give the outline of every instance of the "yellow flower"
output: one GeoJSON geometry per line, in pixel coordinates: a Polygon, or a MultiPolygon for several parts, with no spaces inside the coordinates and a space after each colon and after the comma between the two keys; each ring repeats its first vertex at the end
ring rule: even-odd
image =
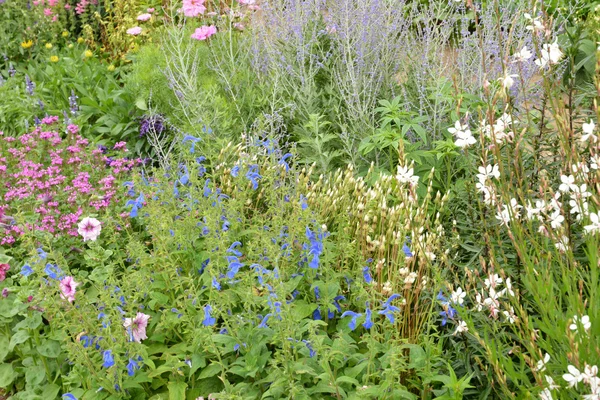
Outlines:
{"type": "Polygon", "coordinates": [[[55,55],[54,55],[50,57],[50,61],[54,63],[58,62],[59,61],[59,57],[55,55]]]}
{"type": "Polygon", "coordinates": [[[74,46],[71,42],[68,46],[69,49],[73,48],[73,46],[74,46]]]}
{"type": "Polygon", "coordinates": [[[69,32],[67,31],[63,31],[62,33],[62,37],[66,37],[65,38],[69,36],[69,32]]]}
{"type": "Polygon", "coordinates": [[[21,45],[24,49],[27,49],[33,46],[33,42],[30,40],[28,41],[22,42],[21,45]]]}
{"type": "Polygon", "coordinates": [[[111,64],[111,65],[108,66],[107,69],[110,73],[111,72],[115,70],[115,66],[111,64]]]}
{"type": "Polygon", "coordinates": [[[50,43],[46,43],[45,46],[47,49],[50,49],[54,46],[50,43]]]}
{"type": "Polygon", "coordinates": [[[78,43],[80,44],[84,42],[84,39],[81,37],[80,36],[77,40],[77,44],[78,43]]]}
{"type": "Polygon", "coordinates": [[[93,56],[93,52],[91,50],[87,50],[84,52],[84,56],[87,58],[89,58],[93,56]]]}

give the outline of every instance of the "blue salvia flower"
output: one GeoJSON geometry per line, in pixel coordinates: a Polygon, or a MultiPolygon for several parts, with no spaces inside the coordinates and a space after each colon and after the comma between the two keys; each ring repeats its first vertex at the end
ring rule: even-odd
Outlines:
{"type": "Polygon", "coordinates": [[[322,316],[319,308],[317,307],[313,313],[313,320],[322,320],[322,316]]]}
{"type": "Polygon", "coordinates": [[[41,261],[47,258],[47,253],[40,247],[41,248],[37,248],[36,250],[41,261]]]}
{"type": "Polygon", "coordinates": [[[268,328],[268,327],[267,323],[269,319],[272,315],[270,312],[269,314],[265,315],[261,322],[258,326],[258,328],[268,328]]]}
{"type": "Polygon", "coordinates": [[[368,266],[365,266],[362,270],[363,275],[364,279],[367,284],[371,284],[373,281],[373,280],[370,273],[369,268],[368,266]]]}
{"type": "Polygon", "coordinates": [[[291,153],[288,153],[284,154],[278,163],[279,165],[283,165],[285,167],[285,171],[288,172],[289,172],[290,167],[286,160],[292,157],[292,155],[291,153]]]}
{"type": "Polygon", "coordinates": [[[362,315],[362,314],[351,311],[346,311],[341,315],[341,319],[347,316],[351,316],[351,320],[348,325],[352,332],[356,329],[357,321],[362,315]]]}
{"type": "Polygon", "coordinates": [[[189,182],[189,173],[188,169],[186,165],[182,165],[183,172],[184,173],[180,176],[179,181],[182,185],[187,185],[189,182]]]}
{"type": "Polygon", "coordinates": [[[201,268],[198,270],[199,274],[202,274],[204,271],[206,267],[210,261],[210,258],[209,258],[205,260],[201,263],[201,268]]]}
{"type": "Polygon", "coordinates": [[[242,257],[242,253],[240,251],[236,250],[237,247],[242,245],[241,242],[237,241],[233,243],[232,243],[230,247],[225,251],[232,254],[233,254],[238,257],[242,257]]]}
{"type": "Polygon", "coordinates": [[[335,307],[336,308],[332,311],[333,310],[328,310],[328,317],[329,319],[333,319],[335,316],[335,309],[337,309],[337,312],[342,312],[341,306],[339,303],[340,300],[345,300],[345,297],[342,295],[340,295],[335,297],[333,302],[335,307]]]}
{"type": "Polygon", "coordinates": [[[52,279],[58,280],[62,279],[62,271],[56,264],[52,264],[48,263],[45,268],[45,273],[52,279]]]}
{"type": "Polygon", "coordinates": [[[300,197],[300,201],[302,210],[306,210],[308,207],[307,200],[305,196],[301,194],[300,197]]]}
{"type": "Polygon", "coordinates": [[[219,291],[221,290],[221,286],[217,279],[214,276],[212,279],[212,287],[219,291]]]}
{"type": "Polygon", "coordinates": [[[316,354],[316,352],[312,347],[309,341],[307,340],[302,340],[303,344],[304,342],[309,351],[309,354],[310,358],[314,357],[316,354]]]}
{"type": "Polygon", "coordinates": [[[72,394],[70,393],[66,393],[62,395],[62,398],[68,400],[79,400],[72,394]]]}
{"type": "Polygon", "coordinates": [[[202,139],[189,135],[185,135],[182,141],[182,143],[185,143],[189,141],[191,142],[190,153],[192,153],[192,155],[195,151],[195,147],[196,143],[200,141],[202,139]]]}
{"type": "Polygon", "coordinates": [[[256,190],[258,187],[258,180],[262,178],[262,177],[258,172],[258,165],[251,165],[247,173],[246,174],[246,178],[249,179],[252,184],[253,189],[256,190]]]}
{"type": "Polygon", "coordinates": [[[210,179],[206,179],[204,186],[203,195],[203,196],[208,198],[211,195],[212,191],[209,186],[210,182],[210,179]]]}
{"type": "Polygon", "coordinates": [[[34,272],[30,265],[28,264],[24,264],[20,272],[20,274],[26,277],[30,275],[34,272]]]}
{"type": "Polygon", "coordinates": [[[128,364],[127,363],[128,375],[130,376],[134,376],[136,370],[140,368],[137,361],[131,358],[130,357],[128,364]]]}
{"type": "Polygon", "coordinates": [[[131,204],[132,208],[130,212],[130,217],[134,218],[138,216],[138,212],[143,206],[144,201],[144,197],[143,193],[140,193],[136,200],[130,200],[126,202],[127,207],[131,204]]]}
{"type": "Polygon", "coordinates": [[[134,186],[134,182],[131,181],[127,181],[123,183],[123,187],[124,186],[128,188],[127,195],[131,197],[134,197],[135,195],[134,186]]]}
{"type": "Polygon", "coordinates": [[[413,257],[413,254],[407,244],[408,243],[404,243],[402,249],[404,253],[407,258],[413,257]]]}
{"type": "Polygon", "coordinates": [[[115,362],[111,350],[105,350],[103,353],[103,367],[105,368],[109,368],[115,365],[115,362]]]}
{"type": "Polygon", "coordinates": [[[233,279],[237,273],[238,273],[240,268],[244,266],[244,264],[240,262],[238,258],[234,256],[227,256],[228,261],[229,263],[228,270],[225,276],[229,279],[233,279]]]}
{"type": "Polygon", "coordinates": [[[367,301],[366,305],[366,309],[365,313],[366,319],[364,323],[363,322],[363,327],[368,330],[373,326],[373,323],[371,319],[371,315],[372,313],[369,307],[369,303],[367,301]]]}
{"type": "Polygon", "coordinates": [[[323,247],[322,240],[324,236],[321,233],[317,235],[311,231],[307,225],[305,235],[309,239],[310,243],[309,255],[312,255],[312,258],[309,263],[309,267],[313,269],[317,269],[319,265],[320,260],[320,256],[323,251],[323,247]]]}
{"type": "Polygon", "coordinates": [[[234,177],[238,177],[240,169],[241,168],[237,165],[235,165],[231,170],[230,174],[234,177]]]}
{"type": "Polygon", "coordinates": [[[230,222],[228,220],[225,216],[222,216],[221,218],[223,222],[222,225],[221,229],[225,232],[229,230],[230,226],[230,222]]]}
{"type": "Polygon", "coordinates": [[[228,330],[226,328],[222,328],[219,332],[219,334],[224,334],[222,335],[228,334],[228,330]]]}
{"type": "Polygon", "coordinates": [[[87,335],[84,335],[80,337],[80,342],[82,342],[83,347],[86,348],[92,345],[94,341],[94,338],[87,335]]]}
{"type": "Polygon", "coordinates": [[[384,303],[383,308],[382,310],[378,312],[378,314],[385,315],[389,322],[393,324],[395,322],[394,313],[395,312],[400,312],[400,309],[398,307],[391,305],[391,301],[395,299],[400,297],[400,295],[396,294],[392,294],[388,300],[384,303]]]}
{"type": "Polygon", "coordinates": [[[210,326],[215,325],[216,321],[216,319],[215,318],[211,316],[212,307],[211,306],[207,304],[204,308],[204,313],[205,317],[202,323],[205,326],[210,326]]]}
{"type": "Polygon", "coordinates": [[[457,311],[451,306],[449,301],[448,300],[443,294],[441,290],[440,291],[437,296],[436,299],[440,301],[442,306],[445,309],[439,313],[442,317],[442,320],[441,325],[444,326],[447,324],[447,320],[449,319],[453,319],[457,316],[457,311]]]}

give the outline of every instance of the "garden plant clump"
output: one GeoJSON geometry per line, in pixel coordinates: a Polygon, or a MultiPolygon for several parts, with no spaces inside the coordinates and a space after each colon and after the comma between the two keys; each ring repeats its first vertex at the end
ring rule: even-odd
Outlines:
{"type": "Polygon", "coordinates": [[[0,398],[23,399],[544,399],[600,399],[600,142],[598,132],[600,81],[600,3],[556,1],[305,0],[33,1],[0,0],[0,243],[0,398]]]}

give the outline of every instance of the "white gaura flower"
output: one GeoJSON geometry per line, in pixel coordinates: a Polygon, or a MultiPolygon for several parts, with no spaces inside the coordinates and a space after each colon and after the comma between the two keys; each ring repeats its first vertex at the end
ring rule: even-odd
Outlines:
{"type": "Polygon", "coordinates": [[[577,315],[573,317],[573,322],[574,323],[570,324],[569,329],[573,331],[577,331],[578,329],[578,322],[581,323],[581,324],[586,332],[591,328],[591,323],[590,319],[588,315],[583,315],[580,319],[577,315]]]}
{"type": "Polygon", "coordinates": [[[577,186],[574,183],[576,178],[572,175],[567,176],[565,175],[561,175],[560,180],[561,178],[561,183],[559,187],[559,191],[567,193],[571,190],[576,190],[577,186]]]}
{"type": "Polygon", "coordinates": [[[569,239],[567,236],[563,235],[564,236],[561,236],[555,244],[555,247],[562,253],[566,252],[568,249],[569,243],[569,239]]]}
{"type": "Polygon", "coordinates": [[[589,384],[597,377],[598,369],[597,365],[591,366],[587,364],[586,364],[584,368],[584,372],[582,374],[583,379],[584,383],[589,384]]]}
{"type": "Polygon", "coordinates": [[[466,332],[469,330],[465,321],[460,321],[457,325],[455,332],[454,331],[453,335],[457,335],[457,334],[466,332]]]}
{"type": "Polygon", "coordinates": [[[565,219],[563,215],[561,214],[560,210],[555,210],[549,217],[551,227],[554,229],[559,229],[562,225],[565,219]]]}
{"type": "Polygon", "coordinates": [[[460,121],[456,121],[454,127],[448,128],[448,131],[456,137],[455,145],[461,148],[465,148],[476,143],[476,139],[473,136],[468,126],[469,125],[461,125],[460,121]]]}
{"type": "Polygon", "coordinates": [[[589,217],[590,219],[591,224],[589,225],[584,226],[584,230],[585,230],[587,234],[593,234],[599,232],[600,232],[600,213],[590,213],[589,217]]]}
{"type": "Polygon", "coordinates": [[[497,274],[489,274],[488,277],[484,281],[486,288],[496,288],[497,285],[503,281],[501,277],[497,274]]]}
{"type": "Polygon", "coordinates": [[[408,167],[397,165],[397,172],[396,179],[401,183],[408,183],[412,186],[417,185],[419,180],[419,176],[414,175],[414,170],[412,167],[408,167]]]}
{"type": "Polygon", "coordinates": [[[545,378],[548,384],[548,389],[552,390],[557,389],[561,388],[560,387],[559,385],[555,384],[555,382],[551,376],[546,375],[545,378]]]}
{"type": "Polygon", "coordinates": [[[464,299],[466,296],[466,292],[463,291],[461,287],[458,287],[457,290],[452,292],[451,295],[451,301],[460,305],[463,305],[464,301],[464,299]]]}
{"type": "Polygon", "coordinates": [[[590,157],[590,168],[596,170],[600,169],[600,155],[595,155],[590,157]]]}
{"type": "Polygon", "coordinates": [[[553,398],[551,392],[548,388],[547,388],[540,392],[540,399],[543,400],[553,400],[553,398]]]}
{"type": "Polygon", "coordinates": [[[515,294],[512,288],[511,278],[506,278],[505,283],[505,288],[503,291],[503,292],[507,292],[510,296],[515,296],[515,294]]]}
{"type": "Polygon", "coordinates": [[[516,74],[507,74],[503,77],[498,79],[501,82],[504,89],[510,89],[514,84],[514,79],[512,79],[519,76],[516,74]]]}
{"type": "Polygon", "coordinates": [[[511,306],[509,311],[503,311],[504,316],[506,317],[507,322],[510,322],[508,323],[513,324],[516,320],[516,315],[514,314],[514,310],[511,306]]]}
{"type": "Polygon", "coordinates": [[[528,50],[527,46],[524,46],[519,52],[513,55],[514,61],[512,62],[523,62],[531,58],[533,53],[528,50]]]}
{"type": "Polygon", "coordinates": [[[595,124],[593,120],[592,121],[591,118],[589,123],[583,123],[582,126],[583,135],[582,135],[580,140],[585,143],[586,142],[591,139],[592,142],[596,143],[598,139],[596,135],[594,135],[595,124]]]}
{"type": "Polygon", "coordinates": [[[488,178],[490,179],[494,178],[498,179],[500,176],[499,168],[498,165],[488,165],[486,166],[482,166],[478,167],[479,174],[477,174],[477,178],[482,184],[485,183],[488,178]]]}
{"type": "Polygon", "coordinates": [[[529,13],[525,13],[523,17],[532,23],[532,25],[527,25],[525,29],[534,31],[537,30],[542,31],[546,29],[540,20],[540,17],[538,17],[532,18],[530,14],[529,13]]]}
{"type": "Polygon", "coordinates": [[[543,68],[547,65],[557,64],[561,58],[562,58],[563,54],[558,45],[556,41],[551,44],[544,44],[541,51],[541,58],[534,60],[535,64],[542,68],[543,68]]]}
{"type": "Polygon", "coordinates": [[[551,356],[547,353],[545,353],[543,360],[539,360],[536,365],[536,371],[540,372],[545,370],[546,369],[546,365],[550,360],[551,356]]]}
{"type": "Polygon", "coordinates": [[[583,377],[579,370],[570,364],[568,367],[568,372],[570,373],[564,374],[563,373],[563,378],[568,384],[570,388],[572,387],[576,387],[578,383],[582,381],[583,377]]]}

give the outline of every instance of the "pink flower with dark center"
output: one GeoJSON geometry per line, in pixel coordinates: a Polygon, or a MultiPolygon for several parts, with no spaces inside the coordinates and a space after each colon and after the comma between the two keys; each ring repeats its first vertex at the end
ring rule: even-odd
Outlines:
{"type": "Polygon", "coordinates": [[[138,312],[135,318],[125,318],[124,326],[127,330],[131,340],[136,342],[141,343],[142,340],[147,339],[146,333],[146,329],[150,316],[140,312],[138,312]]]}
{"type": "Polygon", "coordinates": [[[10,268],[10,265],[8,264],[0,264],[0,281],[4,281],[6,277],[6,274],[10,268]]]}
{"type": "Polygon", "coordinates": [[[203,26],[199,28],[197,28],[193,34],[192,33],[191,38],[198,40],[205,40],[216,33],[217,31],[215,25],[210,25],[212,26],[203,26]]]}
{"type": "Polygon", "coordinates": [[[186,17],[195,17],[202,14],[206,11],[206,7],[204,5],[205,0],[183,0],[183,4],[182,11],[186,17]]]}
{"type": "Polygon", "coordinates": [[[127,34],[131,35],[136,36],[142,33],[142,28],[137,26],[132,28],[131,28],[126,31],[127,34]]]}
{"type": "Polygon", "coordinates": [[[59,285],[62,293],[60,297],[67,300],[70,302],[74,302],[76,292],[76,288],[80,283],[75,282],[72,276],[67,276],[61,280],[59,285]]]}
{"type": "Polygon", "coordinates": [[[99,237],[101,230],[101,222],[94,218],[86,217],[78,224],[78,232],[83,238],[84,242],[88,240],[94,241],[99,237]]]}

